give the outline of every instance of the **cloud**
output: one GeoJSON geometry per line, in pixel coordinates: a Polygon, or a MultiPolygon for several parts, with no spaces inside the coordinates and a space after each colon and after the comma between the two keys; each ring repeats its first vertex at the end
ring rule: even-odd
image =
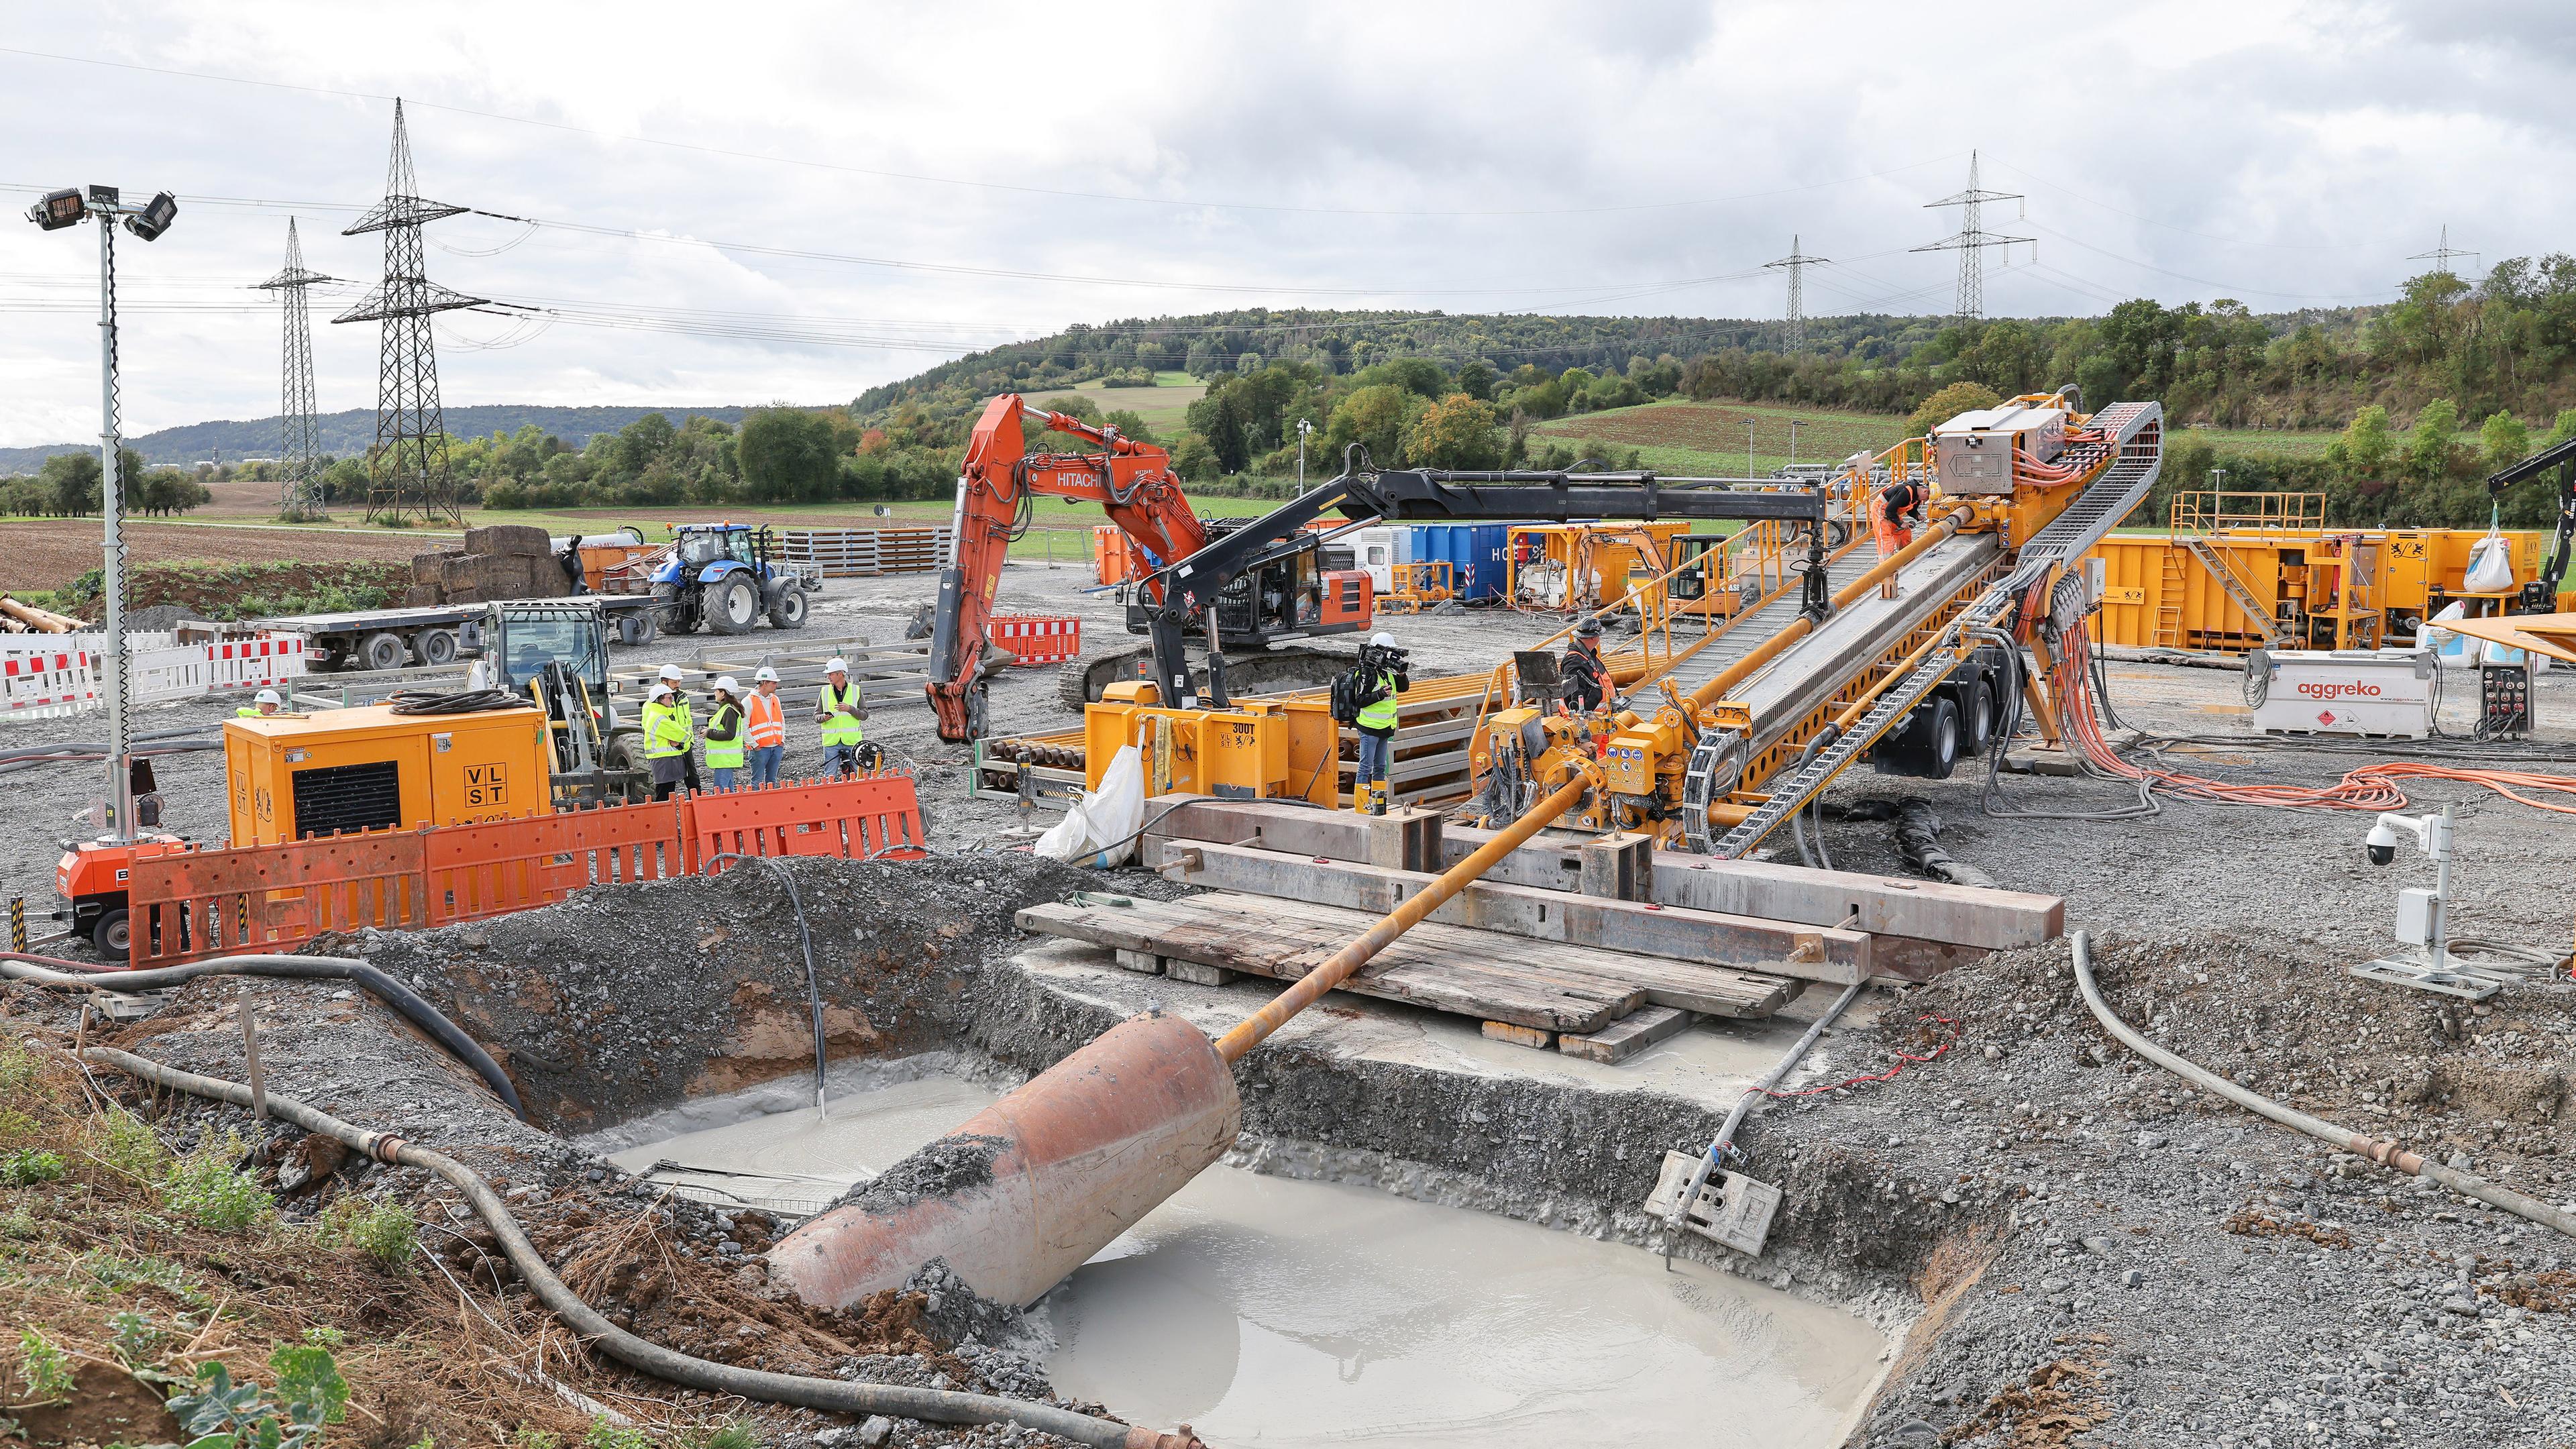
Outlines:
{"type": "MultiPolygon", "coordinates": [[[[288,209],[218,200],[300,202],[310,264],[364,284],[381,270],[376,241],[337,233],[382,187],[392,93],[409,96],[422,191],[499,213],[567,220],[664,239],[581,234],[470,217],[438,224],[430,275],[471,293],[562,309],[541,331],[478,315],[441,319],[443,387],[449,403],[834,401],[967,348],[1085,321],[1264,304],[1777,316],[1790,236],[1837,264],[1809,273],[1810,306],[1942,310],[1956,257],[1908,250],[1959,225],[1923,203],[1960,189],[1977,148],[1986,186],[2027,196],[1987,208],[1988,228],[2038,238],[1988,279],[1989,310],[2037,315],[2100,310],[2112,297],[2241,298],[2259,310],[2388,296],[2442,227],[2486,260],[2562,247],[2571,203],[2523,178],[2564,174],[2570,138],[2552,103],[2576,66],[2576,22],[2555,5],[2346,6],[2164,0],[2036,24],[1892,0],[1301,5],[757,5],[453,3],[391,9],[245,0],[220,8],[131,0],[23,16],[11,46],[141,66],[294,82],[273,88],[0,54],[0,131],[20,142],[2,183],[167,186],[192,199],[169,237],[122,247],[129,428],[275,411],[279,319],[267,294],[245,289],[278,267],[288,209]],[[931,265],[896,267],[752,252],[711,242],[931,265]]],[[[95,431],[94,242],[0,226],[0,446],[76,440],[95,431]]],[[[325,409],[373,403],[375,329],[327,324],[340,296],[316,298],[317,380],[325,409]]]]}

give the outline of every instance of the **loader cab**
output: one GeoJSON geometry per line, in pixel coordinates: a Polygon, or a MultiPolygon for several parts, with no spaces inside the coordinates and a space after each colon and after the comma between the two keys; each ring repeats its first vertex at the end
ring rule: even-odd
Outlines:
{"type": "Polygon", "coordinates": [[[519,693],[551,663],[560,663],[589,688],[596,700],[606,700],[608,693],[607,629],[603,608],[597,600],[521,601],[491,605],[482,623],[485,659],[491,666],[488,686],[519,693]]]}

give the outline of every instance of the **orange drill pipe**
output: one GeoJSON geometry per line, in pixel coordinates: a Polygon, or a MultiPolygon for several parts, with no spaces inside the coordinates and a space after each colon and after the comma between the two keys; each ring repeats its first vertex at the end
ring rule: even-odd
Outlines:
{"type": "MultiPolygon", "coordinates": [[[[1762,668],[1813,629],[1813,623],[1803,615],[1691,693],[1692,704],[1704,708],[1725,697],[1727,691],[1762,668]]],[[[1972,515],[1963,509],[1954,511],[1927,529],[1923,536],[1872,567],[1831,597],[1836,610],[1847,606],[1933,546],[1954,536],[1972,515]]]]}
{"type": "Polygon", "coordinates": [[[1447,871],[1252,1016],[1232,1028],[1214,1043],[1218,1054],[1228,1065],[1238,1061],[1295,1015],[1345,981],[1390,944],[1579,802],[1590,781],[1579,773],[1518,820],[1447,871]]]}

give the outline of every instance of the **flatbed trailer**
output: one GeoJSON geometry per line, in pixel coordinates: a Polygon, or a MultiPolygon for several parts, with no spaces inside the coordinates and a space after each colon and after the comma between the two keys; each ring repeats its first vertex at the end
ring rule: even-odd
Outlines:
{"type": "MultiPolygon", "coordinates": [[[[307,642],[308,667],[314,671],[342,669],[389,670],[414,666],[440,668],[481,653],[481,622],[490,603],[416,606],[268,618],[255,621],[260,628],[301,635],[307,642]]],[[[611,635],[618,643],[637,644],[650,641],[659,631],[651,595],[595,595],[613,625],[611,635]]]]}

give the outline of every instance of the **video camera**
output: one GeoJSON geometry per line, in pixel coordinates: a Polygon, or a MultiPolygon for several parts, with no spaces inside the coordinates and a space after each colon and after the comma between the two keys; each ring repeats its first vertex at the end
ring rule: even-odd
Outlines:
{"type": "Polygon", "coordinates": [[[1361,648],[1361,661],[1363,668],[1371,670],[1409,670],[1409,651],[1398,647],[1367,644],[1361,648]]]}

